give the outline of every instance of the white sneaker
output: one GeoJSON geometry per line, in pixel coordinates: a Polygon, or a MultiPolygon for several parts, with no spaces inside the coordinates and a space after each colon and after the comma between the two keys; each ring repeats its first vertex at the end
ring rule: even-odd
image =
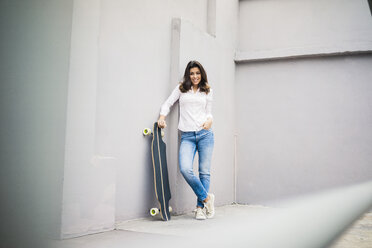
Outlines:
{"type": "Polygon", "coordinates": [[[214,203],[215,198],[214,194],[207,194],[211,197],[210,198],[204,205],[205,205],[206,213],[206,217],[209,218],[213,218],[215,214],[214,203]]]}
{"type": "Polygon", "coordinates": [[[198,220],[205,220],[206,218],[206,217],[202,208],[198,208],[196,209],[195,218],[198,220]]]}

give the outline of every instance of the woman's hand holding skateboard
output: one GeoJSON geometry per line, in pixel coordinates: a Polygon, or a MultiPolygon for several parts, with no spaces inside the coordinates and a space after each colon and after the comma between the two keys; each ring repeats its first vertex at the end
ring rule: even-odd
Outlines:
{"type": "Polygon", "coordinates": [[[165,116],[161,115],[160,116],[158,120],[158,126],[161,128],[166,128],[166,125],[165,116]]]}

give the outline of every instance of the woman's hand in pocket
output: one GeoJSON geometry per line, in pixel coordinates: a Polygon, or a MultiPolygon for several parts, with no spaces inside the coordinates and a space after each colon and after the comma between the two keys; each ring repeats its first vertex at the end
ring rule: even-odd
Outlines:
{"type": "Polygon", "coordinates": [[[212,122],[213,122],[211,118],[207,118],[209,119],[204,123],[203,122],[202,128],[206,130],[209,130],[211,127],[212,126],[212,122]]]}

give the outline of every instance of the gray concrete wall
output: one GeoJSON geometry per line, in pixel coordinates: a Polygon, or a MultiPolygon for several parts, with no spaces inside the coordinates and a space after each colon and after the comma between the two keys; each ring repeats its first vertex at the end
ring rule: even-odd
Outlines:
{"type": "Polygon", "coordinates": [[[370,68],[372,64],[372,23],[367,1],[284,1],[240,1],[239,38],[239,47],[236,58],[238,64],[236,70],[236,111],[238,182],[237,200],[241,203],[268,203],[277,199],[341,185],[363,181],[372,178],[371,161],[371,103],[370,94],[372,89],[370,68]]]}
{"type": "Polygon", "coordinates": [[[238,189],[238,203],[266,203],[273,200],[346,184],[361,182],[372,177],[371,157],[372,151],[372,136],[370,131],[372,122],[371,99],[372,86],[371,81],[372,74],[370,68],[372,64],[372,55],[305,59],[255,63],[238,66],[236,78],[237,105],[238,189]]]}
{"type": "Polygon", "coordinates": [[[66,120],[67,90],[68,82],[72,11],[72,1],[43,1],[39,0],[21,1],[0,1],[0,57],[1,61],[0,74],[0,109],[1,115],[0,144],[1,170],[0,176],[1,220],[1,247],[43,247],[39,240],[47,236],[55,238],[59,237],[61,226],[62,190],[66,120]]]}
{"type": "MultiPolygon", "coordinates": [[[[232,203],[233,152],[232,128],[226,128],[223,124],[225,115],[229,117],[228,126],[233,127],[233,88],[225,84],[221,80],[233,82],[234,70],[234,48],[236,44],[238,1],[217,1],[215,5],[210,1],[186,1],[136,1],[116,0],[92,1],[74,0],[71,48],[70,75],[68,99],[66,146],[63,201],[62,238],[71,237],[113,229],[116,223],[131,219],[149,216],[149,209],[156,206],[150,148],[151,138],[142,136],[143,127],[152,127],[158,117],[161,105],[181,78],[186,62],[198,55],[206,64],[212,87],[216,88],[214,111],[215,116],[216,150],[213,164],[212,189],[216,192],[218,205],[232,203]],[[172,40],[172,21],[174,17],[181,18],[188,29],[183,29],[183,24],[179,31],[187,36],[172,40]],[[218,64],[208,55],[223,59],[223,63],[218,64]],[[214,46],[213,50],[203,51],[210,43],[214,46]]],[[[177,106],[168,118],[169,127],[165,131],[168,150],[168,164],[173,197],[171,202],[176,212],[191,210],[195,205],[195,198],[188,199],[184,202],[180,192],[187,191],[186,187],[179,175],[177,161],[178,133],[176,129],[177,123],[177,106]]],[[[185,193],[185,198],[193,195],[185,193]]]]}
{"type": "Polygon", "coordinates": [[[301,0],[267,0],[263,1],[257,0],[242,0],[239,6],[239,17],[238,52],[259,54],[260,53],[269,52],[274,55],[276,52],[289,53],[295,52],[304,54],[309,50],[317,49],[319,53],[324,50],[332,49],[341,50],[346,49],[350,51],[358,49],[370,48],[372,36],[371,25],[371,16],[367,1],[363,0],[356,0],[352,1],[346,0],[315,0],[311,1],[301,0]]]}

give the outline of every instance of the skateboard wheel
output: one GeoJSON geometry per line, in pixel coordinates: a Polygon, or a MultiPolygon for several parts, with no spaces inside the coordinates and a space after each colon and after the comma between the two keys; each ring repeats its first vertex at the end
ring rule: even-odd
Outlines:
{"type": "Polygon", "coordinates": [[[159,209],[157,208],[151,208],[150,211],[150,215],[153,216],[157,216],[155,215],[159,214],[159,209]]]}
{"type": "Polygon", "coordinates": [[[163,130],[161,130],[161,135],[163,138],[165,134],[163,130]]]}
{"type": "Polygon", "coordinates": [[[152,133],[150,128],[145,128],[143,131],[143,135],[145,135],[146,136],[151,134],[152,133]]]}
{"type": "Polygon", "coordinates": [[[173,210],[171,206],[169,206],[169,212],[172,212],[173,210]]]}

